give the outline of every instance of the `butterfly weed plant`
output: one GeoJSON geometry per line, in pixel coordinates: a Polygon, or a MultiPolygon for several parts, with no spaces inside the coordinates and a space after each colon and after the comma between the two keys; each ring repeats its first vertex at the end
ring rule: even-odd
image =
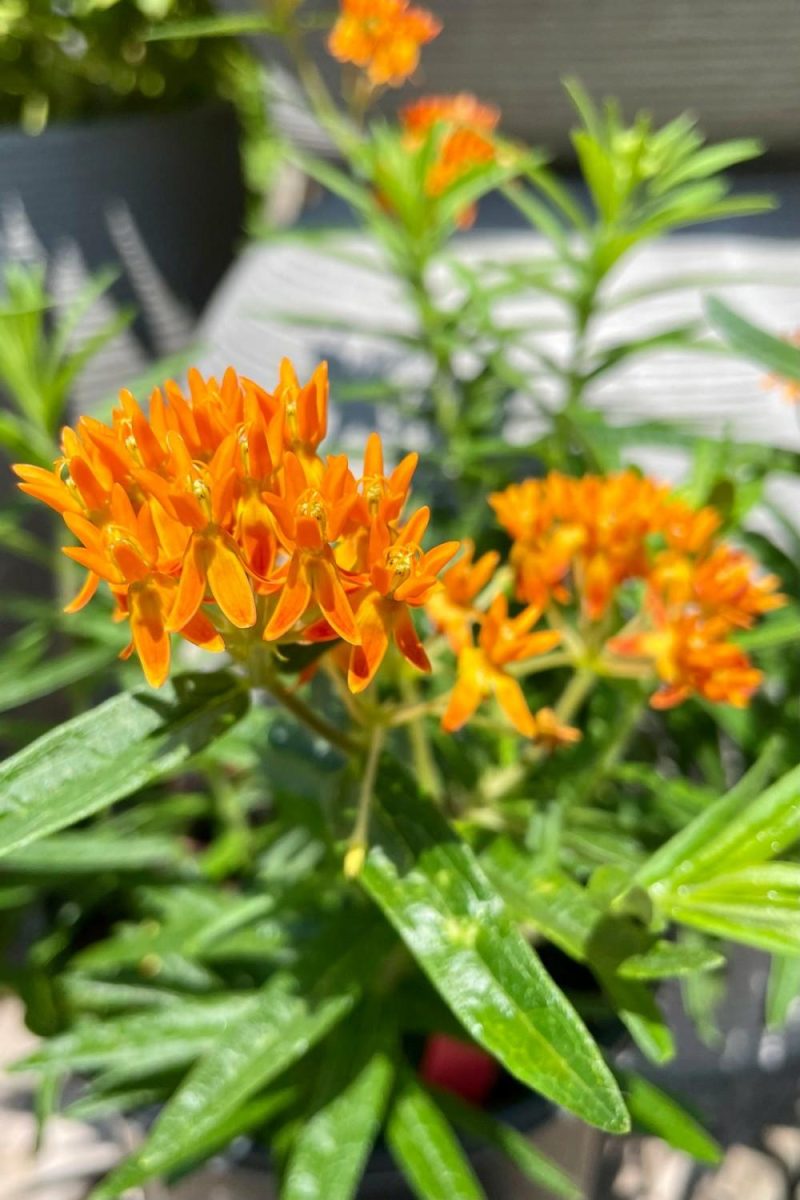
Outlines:
{"type": "Polygon", "coordinates": [[[42,1078],[40,1109],[88,1117],[124,1113],[143,1133],[138,1149],[92,1191],[96,1200],[188,1172],[244,1135],[260,1147],[285,1199],[354,1197],[376,1143],[384,1144],[418,1196],[483,1195],[463,1138],[500,1148],[522,1172],[560,1196],[578,1196],[576,1185],[508,1122],[504,1098],[532,1093],[613,1135],[641,1125],[707,1162],[719,1155],[714,1139],[655,1084],[619,1066],[615,1046],[631,1042],[655,1066],[672,1058],[675,1040],[659,1004],[661,988],[679,980],[696,1003],[738,942],[773,956],[768,1021],[779,1026],[798,990],[800,771],[796,764],[799,544],[754,533],[748,520],[776,460],[752,445],[718,446],[669,427],[636,427],[636,439],[675,437],[691,456],[680,488],[644,475],[624,459],[629,431],[613,431],[586,399],[591,382],[625,358],[667,343],[708,348],[709,332],[681,327],[598,351],[590,337],[611,274],[641,242],[679,227],[765,206],[766,200],[733,197],[720,170],[757,152],[751,141],[707,148],[689,120],[626,127],[613,104],[599,110],[573,85],[581,123],[575,142],[590,201],[573,196],[539,154],[501,136],[499,112],[468,95],[416,99],[394,120],[372,115],[379,96],[411,75],[440,22],[404,0],[343,0],[326,40],[344,70],[341,101],[329,92],[306,45],[319,23],[286,1],[246,21],[283,39],[341,161],[301,158],[308,171],[350,202],[419,318],[410,345],[430,367],[421,410],[432,436],[424,453],[393,453],[371,432],[357,458],[326,444],[331,386],[324,362],[305,379],[286,358],[275,380],[190,373],[141,397],[123,388],[108,421],[85,415],[64,430],[54,464],[33,453],[15,467],[22,492],[64,521],[67,558],[80,570],[70,613],[97,611],[122,658],[144,677],[119,690],[96,680],[90,704],[0,765],[1,898],[11,983],[43,1041],[22,1065],[42,1078]],[[488,192],[501,189],[547,237],[546,256],[471,272],[457,263],[452,241],[488,192]],[[494,302],[534,290],[558,299],[572,342],[562,362],[539,349],[535,330],[500,325],[494,302]],[[545,372],[561,395],[535,442],[513,446],[505,439],[506,406],[545,372]],[[431,280],[438,262],[461,284],[460,303],[446,302],[431,280]],[[468,1048],[472,1074],[453,1080],[452,1062],[468,1048]],[[529,381],[518,366],[522,343],[537,359],[529,381]]]}

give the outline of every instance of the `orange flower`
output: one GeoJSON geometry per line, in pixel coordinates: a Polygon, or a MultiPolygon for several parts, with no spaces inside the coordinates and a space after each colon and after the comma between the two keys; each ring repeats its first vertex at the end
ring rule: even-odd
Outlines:
{"type": "Polygon", "coordinates": [[[756,618],[784,604],[775,576],[759,574],[756,563],[746,553],[715,539],[721,522],[718,512],[708,507],[695,510],[666,487],[629,470],[605,477],[590,475],[575,480],[554,472],[543,479],[524,481],[490,497],[490,503],[513,540],[510,557],[520,601],[538,606],[577,603],[583,620],[582,628],[573,630],[573,647],[595,637],[584,626],[621,615],[639,600],[625,585],[638,580],[647,584],[647,604],[608,645],[610,674],[614,673],[613,655],[640,658],[645,673],[648,665],[664,684],[651,703],[663,708],[695,694],[740,705],[746,703],[761,677],[729,635],[736,628],[748,628],[756,618]]]}
{"type": "Polygon", "coordinates": [[[777,592],[780,582],[775,575],[759,575],[755,561],[745,552],[723,543],[713,547],[708,554],[696,560],[673,552],[666,552],[656,557],[650,576],[652,585],[660,595],[668,609],[693,605],[702,614],[715,617],[731,628],[749,628],[757,617],[782,606],[786,598],[777,592]]]}
{"type": "Polygon", "coordinates": [[[418,456],[410,454],[386,475],[380,438],[374,434],[368,439],[363,476],[357,482],[344,455],[321,460],[317,451],[327,429],[328,375],[323,363],[303,386],[289,361],[282,361],[277,387],[271,393],[228,369],[220,383],[193,370],[188,373],[188,396],[172,381],[151,394],[148,414],[126,390],[108,425],[88,417],[62,432],[62,453],[51,471],[25,464],[16,467],[21,489],[58,511],[79,543],[64,552],[87,570],[86,580],[67,611],[75,611],[90,601],[102,580],[111,589],[119,619],[130,622],[131,640],[122,657],[136,650],[149,682],[157,687],[169,674],[171,633],[211,650],[227,649],[245,657],[248,637],[254,642],[341,638],[356,647],[367,629],[369,649],[350,671],[358,689],[372,678],[384,653],[369,621],[375,613],[409,658],[427,669],[427,658],[413,628],[408,609],[424,603],[458,543],[423,553],[419,545],[429,515],[424,509],[398,530],[418,456]]]}
{"type": "MultiPolygon", "coordinates": [[[[400,119],[409,147],[413,149],[424,146],[432,131],[441,130],[441,137],[425,177],[425,190],[430,197],[440,197],[477,167],[496,162],[498,155],[498,145],[493,135],[500,121],[500,112],[495,106],[483,104],[467,92],[453,96],[433,96],[421,99],[401,109],[400,119]]],[[[465,229],[473,223],[476,213],[476,205],[469,205],[458,218],[460,226],[465,229]]]]}
{"type": "Polygon", "coordinates": [[[753,666],[745,652],[726,638],[730,628],[724,620],[705,618],[696,612],[686,611],[670,616],[659,601],[651,595],[648,605],[653,626],[650,631],[617,637],[608,644],[612,653],[650,660],[663,685],[651,698],[651,705],[659,710],[674,707],[696,694],[713,703],[727,703],[739,708],[746,707],[762,680],[762,673],[753,666]]]}
{"type": "Polygon", "coordinates": [[[500,122],[500,110],[496,106],[482,102],[470,93],[461,93],[454,95],[432,95],[420,98],[400,110],[400,118],[403,129],[409,134],[421,140],[437,125],[471,129],[488,133],[494,132],[500,122]]]}
{"type": "Polygon", "coordinates": [[[554,710],[548,707],[540,708],[534,715],[535,729],[535,737],[538,743],[551,752],[563,746],[574,745],[582,739],[582,735],[579,730],[560,721],[554,710]]]}
{"type": "Polygon", "coordinates": [[[343,455],[329,459],[317,486],[311,484],[299,459],[289,451],[284,460],[284,487],[282,496],[265,494],[264,499],[275,519],[280,540],[290,557],[276,580],[280,587],[278,603],[264,631],[266,641],[284,637],[301,619],[314,601],[336,634],[352,644],[359,643],[360,637],[334,556],[331,543],[335,542],[349,513],[356,501],[355,481],[343,455]]]}
{"type": "Polygon", "coordinates": [[[374,86],[398,86],[411,76],[418,66],[421,47],[435,38],[441,30],[441,23],[425,9],[411,6],[407,0],[341,0],[340,13],[328,39],[328,50],[339,62],[354,64],[364,70],[374,86]]]}
{"type": "Polygon", "coordinates": [[[494,696],[507,718],[524,737],[535,737],[537,732],[537,723],[527,704],[519,682],[505,670],[507,666],[544,654],[560,643],[561,636],[557,631],[547,630],[530,632],[541,617],[541,610],[531,605],[514,618],[509,618],[507,599],[501,594],[496,597],[483,621],[477,646],[468,645],[461,650],[458,661],[458,677],[442,721],[443,729],[453,732],[462,727],[486,699],[494,696]]]}
{"type": "Polygon", "coordinates": [[[405,658],[422,671],[430,672],[430,663],[417,634],[409,609],[424,605],[436,585],[438,574],[459,549],[459,542],[445,542],[424,553],[420,545],[430,517],[430,510],[424,506],[412,516],[398,533],[393,535],[388,524],[380,520],[373,522],[369,543],[369,587],[360,595],[356,616],[361,642],[351,653],[348,676],[349,689],[356,693],[367,687],[374,677],[386,653],[391,637],[405,658]]]}
{"type": "Polygon", "coordinates": [[[480,617],[472,602],[489,582],[501,557],[497,551],[490,551],[474,562],[475,545],[471,540],[464,540],[462,556],[443,574],[440,583],[431,594],[426,604],[426,612],[435,628],[445,634],[453,651],[457,654],[472,641],[472,627],[480,617]]]}

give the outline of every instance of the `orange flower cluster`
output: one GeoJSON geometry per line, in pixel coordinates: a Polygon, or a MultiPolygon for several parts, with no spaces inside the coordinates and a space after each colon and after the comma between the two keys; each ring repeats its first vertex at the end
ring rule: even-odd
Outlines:
{"type": "Polygon", "coordinates": [[[365,71],[373,86],[399,86],[411,76],[418,66],[421,47],[435,38],[441,31],[441,23],[427,10],[409,5],[408,0],[341,0],[340,12],[328,39],[329,53],[340,62],[353,64],[365,71]]]}
{"type": "Polygon", "coordinates": [[[381,443],[376,433],[368,439],[363,476],[355,477],[345,456],[319,457],[318,450],[327,428],[328,380],[324,363],[302,387],[290,362],[283,360],[277,387],[271,393],[229,369],[220,383],[190,370],[188,397],[174,382],[152,392],[147,416],[130,393],[123,390],[109,426],[88,416],[63,432],[62,453],[52,470],[24,465],[15,466],[23,490],[58,511],[80,544],[64,552],[88,570],[87,580],[68,611],[83,607],[105,580],[115,600],[117,619],[130,621],[131,642],[124,655],[137,651],[149,683],[158,687],[169,675],[171,633],[210,650],[220,651],[244,629],[269,642],[343,640],[350,645],[348,684],[355,693],[371,683],[392,638],[405,656],[423,671],[430,667],[409,611],[424,604],[435,587],[438,574],[459,548],[456,541],[421,551],[430,511],[423,507],[401,521],[418,456],[409,454],[390,474],[385,473],[381,443]]]}
{"type": "MultiPolygon", "coordinates": [[[[499,148],[495,135],[500,119],[500,112],[495,106],[482,103],[470,94],[425,97],[403,108],[399,115],[406,143],[413,150],[425,144],[432,131],[441,129],[441,137],[425,177],[425,190],[433,198],[441,196],[477,167],[493,163],[498,159],[499,148]]],[[[460,218],[461,227],[467,227],[475,220],[475,206],[470,206],[460,218]]]]}
{"type": "Polygon", "coordinates": [[[646,599],[624,630],[606,642],[606,664],[613,673],[613,658],[631,657],[648,662],[663,684],[652,700],[654,707],[671,707],[694,693],[712,701],[745,706],[762,678],[730,634],[751,625],[758,616],[782,605],[776,577],[759,575],[756,563],[745,553],[717,539],[721,519],[713,508],[693,509],[668,488],[629,470],[606,477],[590,475],[575,480],[554,472],[542,479],[529,479],[491,497],[490,502],[513,542],[510,558],[519,601],[542,612],[550,606],[577,604],[584,625],[613,626],[626,611],[632,597],[619,591],[629,581],[644,581],[646,599]]]}

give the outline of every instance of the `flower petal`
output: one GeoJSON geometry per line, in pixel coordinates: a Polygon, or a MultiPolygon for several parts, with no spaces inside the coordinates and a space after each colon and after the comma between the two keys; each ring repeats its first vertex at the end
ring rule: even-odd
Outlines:
{"type": "Polygon", "coordinates": [[[207,577],[209,588],[219,607],[231,624],[242,629],[250,628],[255,624],[257,615],[254,595],[250,581],[232,539],[226,534],[220,533],[206,541],[210,551],[207,569],[207,577]]]}
{"type": "Polygon", "coordinates": [[[292,561],[286,583],[280,593],[276,607],[264,631],[263,639],[269,641],[282,637],[297,623],[304,614],[311,600],[312,590],[303,565],[297,556],[292,561]]]}
{"type": "Polygon", "coordinates": [[[385,655],[389,641],[389,632],[387,626],[390,620],[383,601],[372,592],[362,601],[356,617],[362,645],[353,647],[350,658],[348,674],[348,686],[351,692],[358,693],[364,690],[372,681],[385,655]]]}

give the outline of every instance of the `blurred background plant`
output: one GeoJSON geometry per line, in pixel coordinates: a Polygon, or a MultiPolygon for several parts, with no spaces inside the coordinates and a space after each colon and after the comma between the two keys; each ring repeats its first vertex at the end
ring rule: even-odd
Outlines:
{"type": "Polygon", "coordinates": [[[54,5],[48,0],[4,0],[0,9],[0,122],[17,123],[29,134],[39,133],[51,122],[141,111],[166,111],[212,98],[234,101],[253,123],[260,113],[257,76],[251,58],[235,39],[197,40],[189,35],[165,42],[147,40],[152,28],[165,21],[190,21],[214,11],[200,0],[110,0],[81,0],[65,5],[54,5]]]}

